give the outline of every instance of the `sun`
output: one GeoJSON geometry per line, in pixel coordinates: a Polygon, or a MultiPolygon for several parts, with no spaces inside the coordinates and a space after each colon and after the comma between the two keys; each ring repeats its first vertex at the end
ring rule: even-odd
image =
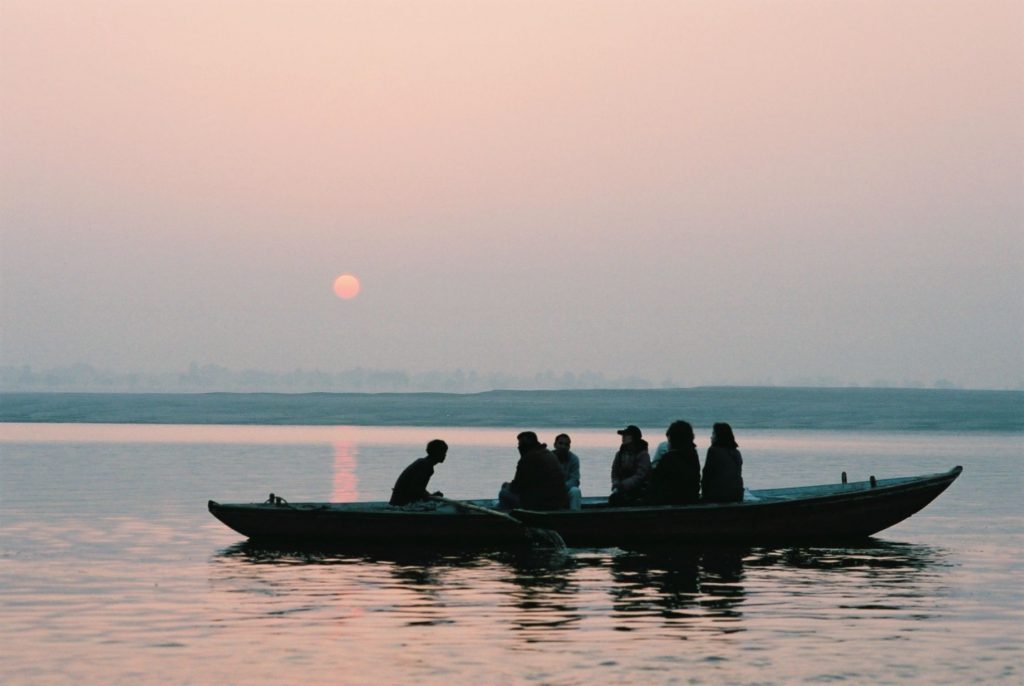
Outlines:
{"type": "Polygon", "coordinates": [[[355,275],[345,273],[339,276],[335,280],[333,286],[334,293],[340,298],[347,300],[355,298],[360,291],[360,282],[355,275]]]}

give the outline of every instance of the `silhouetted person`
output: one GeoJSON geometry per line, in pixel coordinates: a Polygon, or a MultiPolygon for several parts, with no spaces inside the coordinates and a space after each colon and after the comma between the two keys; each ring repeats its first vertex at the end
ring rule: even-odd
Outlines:
{"type": "Polygon", "coordinates": [[[528,431],[520,433],[517,437],[517,445],[520,456],[513,481],[503,484],[499,496],[499,505],[505,509],[518,508],[540,510],[564,509],[568,507],[569,500],[561,467],[558,460],[552,452],[548,450],[546,444],[540,443],[536,433],[528,431]]]}
{"type": "Polygon", "coordinates": [[[699,458],[695,444],[692,425],[685,421],[680,420],[672,423],[666,431],[668,448],[653,467],[649,500],[653,504],[689,504],[698,502],[700,492],[701,478],[699,458]]]}
{"type": "MultiPolygon", "coordinates": [[[[422,500],[428,499],[432,496],[427,490],[427,485],[434,472],[434,466],[445,461],[448,445],[442,440],[436,439],[429,442],[426,447],[427,455],[414,461],[400,474],[393,488],[390,505],[400,506],[422,500]]],[[[439,491],[432,495],[444,495],[439,491]]]]}
{"type": "Polygon", "coordinates": [[[636,425],[630,425],[616,432],[622,436],[621,447],[614,457],[611,472],[612,491],[609,497],[609,505],[627,505],[636,503],[645,496],[649,483],[651,467],[647,441],[643,440],[641,431],[636,425]]]}
{"type": "Polygon", "coordinates": [[[744,486],[742,476],[742,457],[730,425],[726,423],[715,423],[704,465],[702,482],[703,490],[703,500],[709,502],[738,502],[743,500],[744,486]]]}
{"type": "Polygon", "coordinates": [[[580,465],[578,456],[570,450],[571,444],[571,438],[563,432],[554,438],[554,453],[559,462],[568,494],[570,509],[581,509],[580,465]]]}

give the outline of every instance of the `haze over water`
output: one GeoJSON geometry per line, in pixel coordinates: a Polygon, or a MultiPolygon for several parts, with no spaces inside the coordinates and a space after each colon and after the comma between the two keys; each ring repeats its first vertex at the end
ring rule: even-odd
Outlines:
{"type": "Polygon", "coordinates": [[[463,371],[488,379],[542,375],[647,379],[654,385],[868,385],[1018,389],[1024,387],[1024,202],[1020,180],[1024,157],[1024,8],[1017,0],[880,0],[713,2],[692,0],[511,2],[499,0],[237,2],[3,0],[0,4],[0,321],[0,367],[60,377],[84,364],[120,377],[187,373],[191,368],[262,372],[463,371]],[[343,301],[331,287],[343,272],[360,277],[359,297],[343,301]]]}

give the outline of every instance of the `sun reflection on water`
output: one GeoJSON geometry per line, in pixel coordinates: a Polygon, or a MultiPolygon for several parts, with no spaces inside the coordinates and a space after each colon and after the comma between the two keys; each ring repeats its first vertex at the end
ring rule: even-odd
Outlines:
{"type": "Polygon", "coordinates": [[[358,451],[354,442],[349,440],[335,440],[333,444],[334,454],[333,462],[331,500],[335,502],[353,502],[359,500],[358,479],[356,473],[358,451]]]}

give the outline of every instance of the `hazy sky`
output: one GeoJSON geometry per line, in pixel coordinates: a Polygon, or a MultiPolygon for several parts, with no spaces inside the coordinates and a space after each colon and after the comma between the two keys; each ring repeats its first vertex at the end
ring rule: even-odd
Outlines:
{"type": "Polygon", "coordinates": [[[0,363],[41,369],[78,363],[145,373],[183,370],[191,363],[272,370],[367,368],[525,374],[549,370],[672,379],[676,384],[784,383],[830,376],[848,383],[949,381],[969,388],[1021,387],[1024,372],[1024,2],[875,0],[714,2],[404,1],[329,2],[0,0],[0,363]],[[343,271],[359,275],[363,291],[352,301],[336,297],[331,284],[343,271]]]}

